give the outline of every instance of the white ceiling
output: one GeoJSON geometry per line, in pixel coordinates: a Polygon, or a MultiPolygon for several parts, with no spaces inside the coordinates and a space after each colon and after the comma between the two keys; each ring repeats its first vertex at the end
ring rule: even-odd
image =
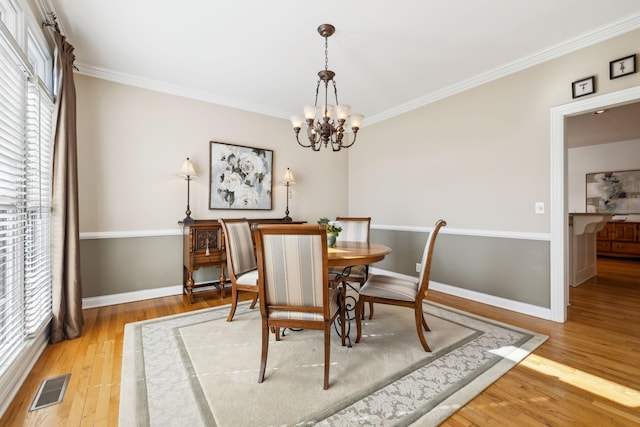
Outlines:
{"type": "Polygon", "coordinates": [[[42,0],[57,16],[62,31],[75,48],[76,64],[80,73],[284,118],[301,113],[301,105],[313,104],[318,71],[324,68],[324,39],[315,31],[319,24],[330,23],[336,26],[336,32],[329,40],[329,69],[335,71],[340,102],[352,105],[353,112],[365,114],[364,126],[464,89],[640,27],[640,0],[547,0],[525,1],[501,0],[418,0],[394,2],[375,0],[328,0],[313,3],[296,0],[181,0],[42,0]]]}
{"type": "Polygon", "coordinates": [[[566,136],[567,148],[574,148],[584,146],[610,143],[636,140],[640,141],[640,102],[633,103],[604,110],[603,114],[586,113],[578,116],[568,117],[566,125],[566,136]]]}

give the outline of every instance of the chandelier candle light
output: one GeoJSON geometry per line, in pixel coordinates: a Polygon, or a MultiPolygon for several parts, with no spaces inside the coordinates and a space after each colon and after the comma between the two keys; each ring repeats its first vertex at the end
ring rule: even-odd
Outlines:
{"type": "Polygon", "coordinates": [[[284,176],[283,181],[286,186],[286,205],[285,216],[283,219],[284,222],[291,222],[292,218],[289,215],[289,209],[288,202],[290,195],[290,185],[295,185],[296,183],[295,179],[289,167],[287,169],[284,176]]]}
{"type": "Polygon", "coordinates": [[[303,147],[307,148],[311,147],[313,151],[320,151],[322,144],[327,148],[330,142],[333,151],[339,151],[343,148],[349,148],[354,144],[364,116],[359,114],[350,114],[351,107],[347,105],[342,105],[338,103],[337,87],[334,79],[335,73],[328,69],[328,38],[335,33],[335,27],[330,24],[321,24],[317,30],[320,35],[325,38],[325,69],[318,72],[319,79],[317,83],[315,101],[315,105],[303,107],[304,117],[296,115],[290,117],[296,136],[297,142],[303,147]],[[307,124],[307,134],[309,146],[300,142],[299,135],[303,122],[307,124]],[[330,81],[333,85],[335,100],[335,106],[328,103],[328,89],[330,81]],[[321,82],[324,82],[324,104],[318,107],[318,98],[321,82]],[[347,135],[350,129],[353,133],[353,140],[349,143],[347,135]]]}
{"type": "Polygon", "coordinates": [[[189,158],[186,158],[178,174],[178,176],[184,177],[187,181],[187,204],[185,213],[186,217],[181,221],[184,223],[189,223],[194,222],[194,219],[190,217],[191,212],[190,207],[190,181],[197,176],[193,163],[191,162],[189,158]]]}

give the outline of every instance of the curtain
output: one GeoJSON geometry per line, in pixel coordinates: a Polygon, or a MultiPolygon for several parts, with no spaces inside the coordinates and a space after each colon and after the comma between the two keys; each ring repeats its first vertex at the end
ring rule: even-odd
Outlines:
{"type": "Polygon", "coordinates": [[[74,49],[59,32],[54,32],[59,64],[60,86],[56,103],[53,163],[52,226],[52,311],[51,342],[55,343],[67,339],[78,338],[82,333],[83,322],[82,309],[82,285],[80,269],[77,160],[76,109],[76,97],[74,79],[74,49]]]}

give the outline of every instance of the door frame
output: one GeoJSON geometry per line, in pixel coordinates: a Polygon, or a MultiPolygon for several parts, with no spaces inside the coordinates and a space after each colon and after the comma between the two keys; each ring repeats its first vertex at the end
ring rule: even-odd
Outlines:
{"type": "Polygon", "coordinates": [[[610,108],[631,103],[640,100],[640,86],[630,88],[586,99],[551,108],[550,112],[551,178],[550,213],[550,312],[551,320],[558,322],[566,322],[567,316],[569,276],[568,229],[567,169],[567,153],[565,133],[565,123],[567,117],[595,111],[604,108],[610,108]]]}

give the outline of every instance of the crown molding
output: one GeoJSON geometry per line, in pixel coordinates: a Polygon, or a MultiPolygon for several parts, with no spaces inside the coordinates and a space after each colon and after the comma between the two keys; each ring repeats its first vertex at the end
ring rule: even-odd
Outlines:
{"type": "Polygon", "coordinates": [[[544,49],[487,72],[436,91],[378,114],[374,115],[363,121],[363,125],[370,125],[399,115],[440,100],[531,67],[562,56],[640,28],[640,13],[636,13],[606,26],[599,27],[589,32],[563,42],[549,48],[544,49]]]}
{"type": "Polygon", "coordinates": [[[222,97],[205,91],[169,84],[161,81],[144,78],[130,74],[114,72],[100,67],[90,66],[81,62],[76,62],[79,71],[75,72],[79,74],[123,84],[169,94],[219,105],[278,118],[288,118],[289,112],[287,112],[262,105],[253,104],[230,98],[222,97]]]}

